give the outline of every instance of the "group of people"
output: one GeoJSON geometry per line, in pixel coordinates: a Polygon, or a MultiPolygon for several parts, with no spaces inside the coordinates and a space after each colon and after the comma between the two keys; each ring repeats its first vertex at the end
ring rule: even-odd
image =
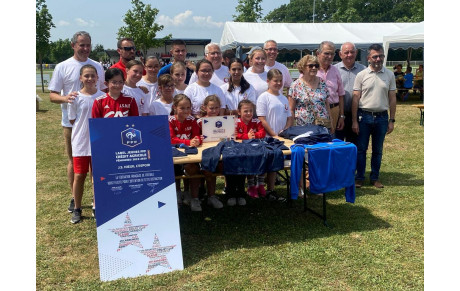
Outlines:
{"type": "MultiPolygon", "coordinates": [[[[372,45],[368,50],[369,68],[355,62],[357,51],[353,43],[343,43],[339,52],[342,62],[332,66],[336,46],[330,41],[322,41],[315,55],[306,55],[296,64],[301,76],[294,83],[287,68],[276,60],[279,51],[275,40],[267,40],[262,47],[255,47],[247,54],[250,66],[246,69],[243,61],[228,52],[223,53],[217,43],[209,43],[205,48],[205,58],[192,65],[185,64],[187,54],[186,43],[181,40],[173,40],[170,51],[174,61],[160,69],[160,62],[156,56],[147,56],[144,63],[135,59],[136,48],[131,38],[121,38],[116,45],[121,60],[105,71],[100,64],[90,59],[91,37],[87,32],[81,31],[75,34],[70,42],[75,54],[67,60],[57,65],[49,85],[51,102],[62,104],[62,122],[68,158],[67,173],[72,195],[68,211],[72,213],[71,223],[78,223],[81,219],[81,204],[84,182],[91,165],[88,118],[99,118],[156,115],[169,115],[171,143],[195,147],[202,145],[201,118],[205,116],[237,115],[236,137],[240,139],[256,139],[268,136],[277,137],[281,131],[294,125],[305,125],[327,120],[327,126],[336,137],[356,144],[358,148],[356,187],[363,186],[367,148],[372,135],[371,184],[380,189],[384,185],[378,180],[384,137],[394,129],[396,104],[394,75],[382,66],[384,57],[381,45],[372,45]]],[[[247,177],[248,185],[247,192],[244,187],[245,177],[226,177],[228,205],[246,205],[245,194],[253,198],[264,197],[270,200],[280,200],[275,191],[276,171],[265,175],[247,177]]],[[[201,211],[201,203],[198,197],[200,179],[190,179],[181,192],[180,180],[176,185],[179,202],[190,205],[192,211],[201,211]]],[[[223,204],[215,195],[216,180],[212,173],[204,171],[209,205],[215,208],[222,208],[223,204]]],[[[202,171],[197,163],[174,167],[177,174],[195,175],[202,171]]],[[[96,205],[93,201],[93,215],[96,205]]]]}
{"type": "Polygon", "coordinates": [[[394,73],[396,82],[397,92],[397,99],[404,101],[408,100],[409,94],[409,89],[418,89],[421,94],[421,99],[423,99],[423,64],[419,65],[419,67],[416,72],[415,79],[412,71],[412,67],[408,65],[405,72],[402,71],[403,67],[402,64],[397,64],[394,68],[394,73]]]}

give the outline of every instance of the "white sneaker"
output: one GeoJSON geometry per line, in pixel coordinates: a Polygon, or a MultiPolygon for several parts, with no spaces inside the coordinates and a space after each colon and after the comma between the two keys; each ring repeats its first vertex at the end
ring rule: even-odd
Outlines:
{"type": "Polygon", "coordinates": [[[236,198],[229,198],[227,201],[227,205],[230,206],[235,206],[236,204],[236,198]]]}
{"type": "Polygon", "coordinates": [[[191,199],[190,204],[192,212],[193,211],[202,211],[200,200],[198,198],[195,198],[191,199]]]}
{"type": "Polygon", "coordinates": [[[191,197],[191,193],[190,195],[189,191],[184,191],[182,192],[183,194],[183,204],[187,205],[191,205],[190,202],[192,198],[191,197]]]}
{"type": "Polygon", "coordinates": [[[238,205],[242,206],[246,205],[246,201],[245,198],[241,197],[239,197],[238,200],[238,205]]]}
{"type": "Polygon", "coordinates": [[[223,204],[215,195],[211,195],[213,196],[208,197],[208,205],[212,205],[214,207],[212,208],[218,209],[223,208],[223,204]]]}

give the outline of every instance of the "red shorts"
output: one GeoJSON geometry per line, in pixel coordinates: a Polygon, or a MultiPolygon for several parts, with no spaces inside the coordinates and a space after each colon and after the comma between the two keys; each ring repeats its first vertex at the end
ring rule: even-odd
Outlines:
{"type": "Polygon", "coordinates": [[[73,157],[74,174],[75,173],[79,174],[88,173],[91,166],[91,156],[80,156],[78,157],[73,157]]]}

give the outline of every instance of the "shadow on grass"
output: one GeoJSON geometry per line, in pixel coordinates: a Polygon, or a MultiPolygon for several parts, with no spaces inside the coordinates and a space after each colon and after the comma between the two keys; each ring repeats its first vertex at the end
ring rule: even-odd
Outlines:
{"type": "MultiPolygon", "coordinates": [[[[182,206],[179,212],[182,246],[185,267],[192,265],[204,258],[228,249],[249,248],[299,242],[334,235],[365,231],[392,227],[387,222],[372,215],[370,211],[366,208],[347,203],[336,205],[327,203],[327,219],[332,228],[324,226],[322,220],[310,212],[303,212],[303,200],[294,200],[293,207],[289,208],[286,203],[272,202],[248,199],[248,204],[244,206],[226,207],[222,209],[211,209],[203,204],[203,213],[192,213],[187,206],[182,206]]],[[[309,198],[308,205],[318,212],[321,212],[321,197],[316,197],[309,198]]],[[[335,195],[344,195],[338,191],[335,195]]]]}
{"type": "Polygon", "coordinates": [[[35,111],[38,113],[45,113],[49,111],[50,110],[44,109],[40,109],[35,111]]]}

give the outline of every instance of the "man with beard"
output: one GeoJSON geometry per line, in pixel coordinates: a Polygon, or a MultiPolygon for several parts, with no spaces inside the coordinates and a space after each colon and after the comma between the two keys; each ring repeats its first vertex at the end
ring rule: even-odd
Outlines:
{"type": "Polygon", "coordinates": [[[121,38],[117,43],[117,52],[119,53],[120,57],[120,61],[111,66],[111,68],[117,68],[121,69],[124,74],[125,80],[126,78],[126,64],[130,61],[135,59],[136,48],[132,39],[128,38],[124,37],[126,38],[121,38]]]}
{"type": "Polygon", "coordinates": [[[352,104],[352,129],[358,135],[357,140],[357,170],[355,178],[355,184],[356,188],[360,188],[363,184],[366,165],[366,152],[368,147],[370,136],[372,136],[372,148],[370,182],[375,188],[384,188],[383,184],[379,180],[379,173],[381,164],[383,148],[383,144],[386,134],[390,134],[394,129],[396,106],[396,86],[394,74],[383,66],[383,61],[385,57],[383,47],[379,44],[372,44],[368,50],[368,58],[369,66],[365,69],[357,74],[354,85],[352,104]]]}

